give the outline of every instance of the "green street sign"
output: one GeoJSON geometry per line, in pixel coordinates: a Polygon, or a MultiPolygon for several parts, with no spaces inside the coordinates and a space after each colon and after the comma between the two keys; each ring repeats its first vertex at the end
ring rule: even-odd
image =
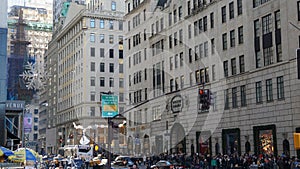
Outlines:
{"type": "Polygon", "coordinates": [[[102,95],[101,98],[102,102],[101,100],[102,114],[102,118],[111,118],[117,115],[118,113],[118,96],[114,95],[102,95]]]}

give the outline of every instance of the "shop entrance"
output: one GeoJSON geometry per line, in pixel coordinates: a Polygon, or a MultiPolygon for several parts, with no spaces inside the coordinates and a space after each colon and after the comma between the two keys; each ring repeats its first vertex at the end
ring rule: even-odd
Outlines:
{"type": "Polygon", "coordinates": [[[185,133],[184,129],[181,124],[177,123],[175,124],[174,124],[171,130],[171,153],[178,153],[176,154],[186,153],[186,142],[185,133]]]}

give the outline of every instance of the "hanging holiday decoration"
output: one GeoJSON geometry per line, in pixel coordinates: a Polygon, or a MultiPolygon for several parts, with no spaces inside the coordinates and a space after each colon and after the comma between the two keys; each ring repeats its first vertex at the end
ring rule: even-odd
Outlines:
{"type": "Polygon", "coordinates": [[[44,71],[44,67],[34,64],[36,63],[27,62],[27,64],[25,68],[25,71],[20,75],[23,79],[25,82],[27,89],[29,90],[33,89],[34,90],[39,90],[44,89],[44,88],[46,84],[48,79],[49,79],[50,75],[48,74],[44,71]]]}

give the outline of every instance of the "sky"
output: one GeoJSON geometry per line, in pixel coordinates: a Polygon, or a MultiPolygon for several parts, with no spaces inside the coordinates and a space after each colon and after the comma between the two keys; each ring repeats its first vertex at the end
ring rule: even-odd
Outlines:
{"type": "Polygon", "coordinates": [[[42,4],[45,5],[47,3],[48,4],[52,3],[50,4],[54,3],[52,1],[54,0],[7,0],[8,2],[8,8],[7,10],[9,11],[11,6],[16,5],[22,5],[23,7],[24,3],[24,1],[26,6],[31,3],[39,4],[42,5],[42,4]]]}

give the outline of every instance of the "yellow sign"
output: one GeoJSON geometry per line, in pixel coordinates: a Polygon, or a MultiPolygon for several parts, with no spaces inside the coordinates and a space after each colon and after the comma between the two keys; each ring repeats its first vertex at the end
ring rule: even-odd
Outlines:
{"type": "Polygon", "coordinates": [[[300,133],[294,133],[294,147],[296,150],[300,150],[300,133]]]}
{"type": "Polygon", "coordinates": [[[117,106],[115,105],[104,105],[103,107],[103,111],[114,111],[112,112],[117,111],[117,106]]]}

